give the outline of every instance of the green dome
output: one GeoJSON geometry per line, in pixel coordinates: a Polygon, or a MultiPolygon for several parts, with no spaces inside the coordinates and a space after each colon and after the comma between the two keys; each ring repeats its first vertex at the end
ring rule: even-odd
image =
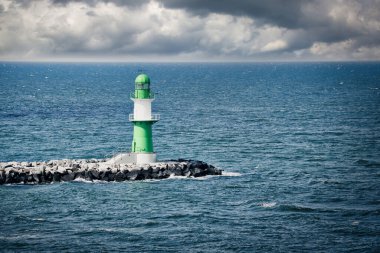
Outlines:
{"type": "Polygon", "coordinates": [[[150,84],[150,78],[145,74],[141,74],[137,76],[135,80],[135,84],[150,84]]]}

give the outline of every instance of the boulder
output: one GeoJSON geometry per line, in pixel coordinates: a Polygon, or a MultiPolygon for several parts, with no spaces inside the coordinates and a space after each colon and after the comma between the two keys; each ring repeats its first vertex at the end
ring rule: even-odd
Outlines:
{"type": "Polygon", "coordinates": [[[136,178],[137,178],[139,174],[139,170],[130,170],[132,171],[128,171],[128,173],[126,175],[128,180],[136,180],[136,178]]]}
{"type": "Polygon", "coordinates": [[[61,174],[59,172],[55,171],[53,174],[53,181],[56,182],[60,182],[61,180],[61,174]]]}
{"type": "Polygon", "coordinates": [[[192,176],[197,177],[206,176],[207,174],[206,175],[206,170],[203,170],[197,167],[195,167],[195,168],[191,170],[192,176]]]}
{"type": "Polygon", "coordinates": [[[31,175],[33,176],[33,178],[36,183],[41,183],[42,182],[41,178],[41,174],[39,173],[35,173],[31,175]]]}
{"type": "Polygon", "coordinates": [[[115,179],[115,175],[117,174],[112,173],[112,172],[111,170],[108,176],[108,181],[114,181],[115,179]]]}
{"type": "Polygon", "coordinates": [[[124,181],[125,181],[127,177],[126,176],[123,172],[117,172],[115,176],[115,181],[119,182],[124,181]]]}
{"type": "Polygon", "coordinates": [[[27,179],[26,183],[35,183],[35,181],[32,174],[28,174],[30,175],[27,175],[27,179]]]}
{"type": "Polygon", "coordinates": [[[92,178],[97,180],[100,179],[99,175],[100,175],[99,171],[95,169],[91,169],[88,171],[89,175],[90,173],[92,178]]]}
{"type": "Polygon", "coordinates": [[[6,174],[5,182],[3,183],[8,184],[14,183],[13,180],[13,173],[14,175],[13,171],[6,174]]]}
{"type": "Polygon", "coordinates": [[[27,181],[27,176],[25,172],[20,172],[19,175],[19,179],[20,183],[26,183],[27,181]]]}
{"type": "Polygon", "coordinates": [[[94,178],[93,177],[91,172],[87,170],[84,172],[84,179],[89,181],[93,181],[94,178]]]}
{"type": "Polygon", "coordinates": [[[100,180],[107,181],[111,181],[109,176],[111,173],[111,171],[107,170],[105,171],[101,171],[99,175],[100,180]]]}
{"type": "Polygon", "coordinates": [[[73,181],[75,178],[75,173],[71,172],[72,173],[66,172],[65,174],[61,174],[61,180],[64,181],[73,181]]]}
{"type": "Polygon", "coordinates": [[[170,177],[170,173],[169,171],[165,169],[161,169],[158,173],[158,178],[161,179],[167,178],[170,177]]]}

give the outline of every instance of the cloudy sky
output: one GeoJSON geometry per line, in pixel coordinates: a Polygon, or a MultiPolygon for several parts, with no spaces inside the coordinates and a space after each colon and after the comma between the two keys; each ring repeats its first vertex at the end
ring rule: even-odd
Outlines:
{"type": "Polygon", "coordinates": [[[0,60],[41,60],[70,61],[74,60],[127,61],[215,61],[336,60],[380,60],[380,0],[283,0],[211,0],[207,1],[201,0],[70,0],[0,0],[0,60]]]}

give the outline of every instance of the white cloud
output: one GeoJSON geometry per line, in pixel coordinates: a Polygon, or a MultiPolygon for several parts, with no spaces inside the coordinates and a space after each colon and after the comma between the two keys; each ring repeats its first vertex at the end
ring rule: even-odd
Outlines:
{"type": "MultiPolygon", "coordinates": [[[[65,1],[61,4],[56,4],[48,0],[33,1],[29,2],[21,1],[0,0],[0,59],[15,59],[20,60],[45,58],[50,59],[73,58],[82,59],[86,58],[128,60],[134,59],[149,60],[213,60],[232,60],[301,59],[305,58],[318,59],[379,59],[380,51],[380,30],[379,11],[366,1],[320,1],[317,5],[312,1],[302,6],[305,27],[301,27],[294,17],[286,18],[286,13],[276,22],[263,22],[263,16],[238,15],[211,11],[199,15],[184,8],[169,8],[156,0],[130,5],[122,1],[111,1],[91,0],[90,4],[80,1],[65,1]],[[282,19],[293,24],[289,27],[278,25],[282,19]]],[[[277,18],[272,14],[271,19],[277,18]]],[[[231,3],[231,9],[235,4],[231,3]]],[[[378,1],[374,0],[376,6],[378,1]]]]}
{"type": "Polygon", "coordinates": [[[283,49],[285,49],[288,43],[283,40],[277,40],[268,43],[263,47],[261,51],[264,52],[275,51],[283,49]]]}

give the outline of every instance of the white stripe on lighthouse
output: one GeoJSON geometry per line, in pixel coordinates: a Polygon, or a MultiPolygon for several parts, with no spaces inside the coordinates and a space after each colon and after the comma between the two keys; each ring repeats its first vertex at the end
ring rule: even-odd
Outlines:
{"type": "Polygon", "coordinates": [[[151,120],[152,119],[151,106],[153,99],[133,99],[134,103],[134,120],[136,121],[140,120],[142,121],[147,120],[151,120]]]}

